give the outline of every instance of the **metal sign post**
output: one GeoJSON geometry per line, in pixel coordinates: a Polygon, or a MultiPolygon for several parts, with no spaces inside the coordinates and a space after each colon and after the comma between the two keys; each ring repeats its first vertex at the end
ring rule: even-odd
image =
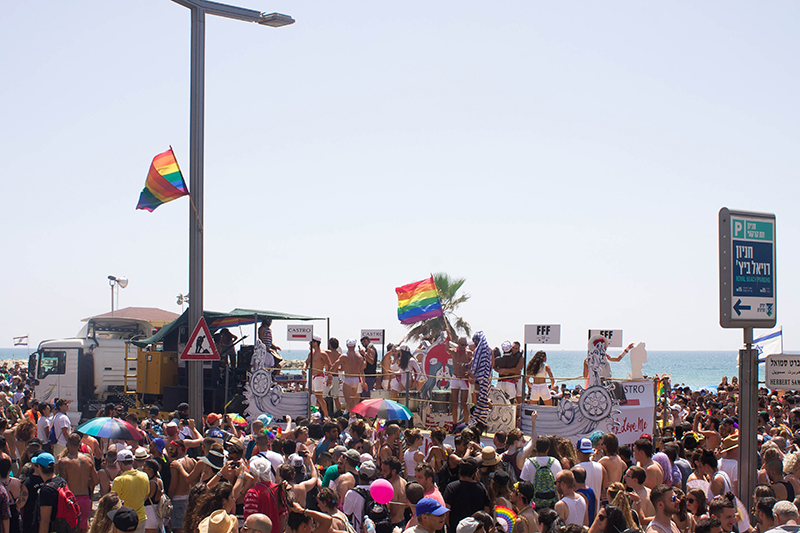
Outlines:
{"type": "Polygon", "coordinates": [[[758,351],[752,349],[753,337],[753,328],[775,328],[777,316],[776,297],[776,259],[775,214],[738,211],[722,208],[719,212],[719,259],[720,325],[724,328],[743,328],[744,349],[739,351],[739,381],[740,385],[739,412],[740,435],[739,440],[739,498],[749,510],[752,505],[751,498],[757,482],[757,474],[754,462],[757,449],[758,351]]]}

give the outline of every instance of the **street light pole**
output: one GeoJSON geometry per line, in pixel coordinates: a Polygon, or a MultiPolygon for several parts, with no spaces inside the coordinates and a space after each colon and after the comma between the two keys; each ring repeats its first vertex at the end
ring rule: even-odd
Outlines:
{"type": "MultiPolygon", "coordinates": [[[[189,302],[188,325],[193,329],[203,315],[203,225],[204,207],[203,198],[204,176],[204,76],[205,40],[205,14],[209,14],[276,27],[292,24],[295,19],[286,15],[275,13],[267,14],[257,11],[204,0],[172,0],[191,10],[191,67],[190,138],[190,198],[193,208],[190,213],[189,262],[189,293],[192,297],[189,302]]],[[[190,408],[190,415],[200,425],[203,413],[203,361],[187,361],[188,385],[188,401],[190,408]]]]}

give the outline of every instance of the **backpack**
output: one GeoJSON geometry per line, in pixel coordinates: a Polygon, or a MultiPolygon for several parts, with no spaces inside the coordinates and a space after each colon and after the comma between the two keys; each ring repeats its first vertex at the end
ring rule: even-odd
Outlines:
{"type": "Polygon", "coordinates": [[[80,507],[77,502],[76,498],[68,486],[65,481],[60,485],[49,480],[45,485],[57,491],[58,495],[56,515],[51,517],[51,524],[50,531],[56,533],[77,533],[81,515],[80,507]]]}
{"type": "Polygon", "coordinates": [[[155,513],[156,517],[162,519],[170,517],[173,509],[173,505],[171,499],[162,491],[161,497],[155,509],[155,513]]]}
{"type": "Polygon", "coordinates": [[[351,490],[355,490],[364,500],[363,515],[363,520],[356,521],[353,516],[349,516],[352,525],[359,531],[360,522],[363,524],[364,519],[368,518],[374,523],[376,533],[392,533],[393,529],[389,510],[387,504],[380,504],[374,501],[370,493],[367,489],[357,487],[351,490]]]}
{"type": "Polygon", "coordinates": [[[58,440],[56,435],[55,432],[54,424],[51,423],[50,431],[48,437],[48,442],[52,445],[57,444],[58,440]]]}
{"type": "Polygon", "coordinates": [[[532,500],[536,505],[536,509],[549,508],[553,508],[558,499],[558,494],[555,487],[555,477],[552,472],[551,467],[555,460],[553,457],[549,457],[546,465],[541,467],[534,457],[527,459],[532,463],[536,470],[533,481],[534,491],[534,496],[532,500]]]}

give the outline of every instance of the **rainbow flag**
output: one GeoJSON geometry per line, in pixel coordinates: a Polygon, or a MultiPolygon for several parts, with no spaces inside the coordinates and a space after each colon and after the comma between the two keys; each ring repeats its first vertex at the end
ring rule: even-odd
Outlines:
{"type": "Polygon", "coordinates": [[[432,275],[430,278],[396,288],[396,292],[398,297],[398,318],[402,324],[411,324],[416,322],[443,315],[443,311],[436,286],[432,275]]]}
{"type": "Polygon", "coordinates": [[[660,398],[664,395],[666,387],[664,381],[659,381],[657,385],[656,394],[656,398],[660,398]]]}
{"type": "Polygon", "coordinates": [[[145,187],[141,193],[136,209],[143,209],[151,212],[162,204],[190,194],[189,193],[171,146],[169,150],[154,157],[146,179],[145,187]]]}

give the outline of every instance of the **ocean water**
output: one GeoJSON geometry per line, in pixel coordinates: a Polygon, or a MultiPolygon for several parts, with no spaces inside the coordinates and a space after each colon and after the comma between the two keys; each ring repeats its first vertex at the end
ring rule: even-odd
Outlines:
{"type": "MultiPolygon", "coordinates": [[[[727,376],[729,381],[734,376],[738,376],[738,351],[648,351],[648,358],[642,369],[643,375],[652,376],[659,374],[671,374],[673,385],[683,384],[693,389],[708,387],[717,387],[723,376],[727,376]]],[[[556,380],[566,382],[570,388],[577,384],[582,384],[583,363],[586,356],[586,351],[545,350],[548,355],[547,359],[556,380]]],[[[611,362],[612,376],[618,378],[625,378],[631,371],[630,359],[627,354],[620,362],[611,362]]],[[[305,360],[308,354],[306,350],[285,350],[281,353],[285,360],[305,360]]],[[[611,347],[608,354],[616,356],[623,350],[611,347]]],[[[762,364],[759,369],[759,381],[764,381],[764,369],[762,364]]],[[[536,352],[529,349],[528,360],[536,352]]]]}
{"type": "MultiPolygon", "coordinates": [[[[734,351],[649,351],[648,359],[643,368],[643,373],[648,376],[659,374],[672,374],[672,385],[683,384],[693,389],[717,386],[724,375],[730,378],[738,375],[738,353],[734,351]]],[[[570,388],[582,382],[583,362],[586,356],[585,351],[546,350],[548,357],[547,361],[556,379],[567,383],[570,388]]],[[[35,347],[17,347],[15,348],[0,348],[0,360],[17,359],[27,360],[29,354],[35,347]]],[[[631,370],[630,361],[627,355],[619,362],[611,362],[612,376],[624,379],[631,370]]],[[[285,350],[281,353],[285,360],[305,360],[308,354],[307,350],[285,350]]],[[[762,364],[759,369],[759,381],[764,381],[764,369],[762,364]]],[[[609,353],[615,356],[622,350],[612,348],[609,353]]]]}

